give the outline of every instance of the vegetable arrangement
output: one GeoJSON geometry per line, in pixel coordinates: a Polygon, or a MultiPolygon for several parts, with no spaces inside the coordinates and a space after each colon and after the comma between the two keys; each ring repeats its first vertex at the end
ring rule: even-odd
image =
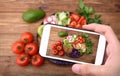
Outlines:
{"type": "Polygon", "coordinates": [[[64,38],[62,41],[58,41],[52,44],[51,46],[51,50],[53,55],[57,55],[58,53],[59,56],[63,56],[66,55],[73,58],[77,58],[83,56],[86,52],[87,55],[92,54],[92,50],[93,44],[91,40],[87,34],[86,33],[82,33],[81,35],[72,34],[74,35],[68,35],[68,33],[65,31],[60,31],[62,32],[58,32],[58,34],[59,37],[64,37],[64,38]],[[59,33],[60,33],[64,33],[61,35],[59,33]],[[67,35],[65,34],[67,33],[67,35]]]}
{"type": "MultiPolygon", "coordinates": [[[[95,9],[94,11],[93,7],[89,7],[83,3],[83,0],[80,0],[79,5],[78,3],[79,8],[75,10],[77,11],[73,12],[57,12],[52,15],[47,17],[44,19],[42,24],[41,24],[42,26],[39,26],[38,29],[38,34],[41,38],[42,36],[42,32],[44,27],[43,27],[44,25],[48,23],[51,24],[58,24],[59,26],[63,26],[73,28],[82,29],[82,26],[86,24],[95,23],[101,24],[103,23],[102,20],[100,20],[101,15],[99,14],[95,14],[95,9]]],[[[80,57],[84,54],[87,54],[88,55],[92,53],[92,46],[94,45],[91,40],[87,34],[83,33],[82,34],[79,38],[82,37],[81,42],[80,40],[76,41],[74,40],[78,39],[78,35],[67,35],[69,34],[65,32],[67,31],[62,31],[58,33],[58,36],[61,37],[65,37],[67,38],[60,42],[62,42],[62,48],[63,46],[64,55],[62,56],[66,55],[70,57],[76,58],[74,57],[80,57]],[[80,45],[86,49],[82,50],[84,49],[76,49],[77,47],[76,48],[75,44],[80,43],[82,42],[82,38],[83,40],[83,44],[80,45]],[[71,44],[72,41],[75,41],[74,44],[71,44]],[[68,47],[69,48],[64,48],[64,47],[68,47]]],[[[51,60],[54,64],[54,62],[57,63],[57,62],[61,64],[61,63],[65,63],[62,61],[55,60],[51,60]]],[[[65,62],[66,64],[68,63],[66,62],[65,62]]]]}
{"type": "Polygon", "coordinates": [[[13,53],[18,54],[18,57],[16,59],[16,63],[21,66],[26,66],[31,62],[33,66],[41,66],[44,62],[44,58],[43,58],[38,54],[38,50],[39,50],[38,44],[37,44],[32,41],[34,41],[34,37],[30,32],[26,32],[22,34],[20,38],[20,41],[15,41],[17,42],[13,43],[12,48],[13,53]]]}

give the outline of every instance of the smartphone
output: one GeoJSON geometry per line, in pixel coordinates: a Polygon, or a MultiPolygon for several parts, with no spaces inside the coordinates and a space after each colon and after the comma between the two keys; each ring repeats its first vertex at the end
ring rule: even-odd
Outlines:
{"type": "Polygon", "coordinates": [[[48,58],[60,60],[65,61],[76,63],[87,64],[87,63],[91,63],[97,65],[101,65],[103,60],[105,49],[106,44],[106,40],[104,36],[103,35],[92,31],[77,29],[65,27],[57,25],[50,24],[46,24],[44,27],[43,31],[43,35],[42,35],[40,47],[39,52],[41,56],[48,58]]]}

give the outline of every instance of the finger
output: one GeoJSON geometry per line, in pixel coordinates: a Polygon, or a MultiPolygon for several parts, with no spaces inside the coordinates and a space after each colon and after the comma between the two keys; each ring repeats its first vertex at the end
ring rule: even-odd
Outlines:
{"type": "Polygon", "coordinates": [[[104,72],[104,70],[105,72],[104,67],[100,66],[98,66],[91,64],[74,64],[72,67],[72,71],[77,74],[84,76],[105,76],[102,74],[106,74],[104,72]]]}
{"type": "Polygon", "coordinates": [[[90,25],[85,25],[84,24],[83,29],[91,30],[99,33],[104,35],[106,38],[106,39],[109,43],[112,42],[113,43],[118,42],[118,40],[115,34],[111,28],[112,27],[104,25],[96,24],[88,24],[90,25]]]}

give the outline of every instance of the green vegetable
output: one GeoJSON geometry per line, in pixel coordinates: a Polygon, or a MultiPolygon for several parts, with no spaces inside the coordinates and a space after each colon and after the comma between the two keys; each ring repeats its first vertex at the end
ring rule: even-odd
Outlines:
{"type": "Polygon", "coordinates": [[[91,54],[93,52],[91,47],[87,47],[86,52],[86,54],[91,54]]]}
{"type": "Polygon", "coordinates": [[[25,21],[29,23],[35,22],[45,17],[45,12],[42,10],[28,10],[24,12],[22,17],[24,21],[25,21]]]}
{"type": "Polygon", "coordinates": [[[71,45],[67,39],[64,39],[63,42],[66,47],[71,48],[72,48],[72,43],[71,45]]]}
{"type": "Polygon", "coordinates": [[[58,31],[58,36],[61,37],[69,36],[67,35],[69,34],[65,31],[60,31],[59,33],[58,31]]]}
{"type": "Polygon", "coordinates": [[[82,33],[82,37],[85,38],[85,44],[87,48],[86,49],[86,54],[91,54],[93,50],[92,49],[93,44],[94,45],[89,37],[86,33],[82,33]]]}
{"type": "Polygon", "coordinates": [[[91,14],[92,15],[95,13],[93,8],[91,7],[86,6],[83,2],[83,0],[80,0],[79,5],[79,9],[76,10],[77,13],[85,17],[87,21],[88,24],[93,23],[103,24],[102,23],[102,21],[100,19],[101,15],[95,15],[95,17],[93,18],[91,18],[91,14]]]}
{"type": "Polygon", "coordinates": [[[74,34],[73,36],[73,40],[71,41],[76,41],[78,39],[78,35],[74,34]]]}
{"type": "Polygon", "coordinates": [[[54,15],[57,17],[58,23],[60,25],[66,26],[70,24],[70,19],[69,14],[70,16],[69,12],[58,12],[54,15]]]}
{"type": "Polygon", "coordinates": [[[42,37],[42,36],[44,25],[40,25],[38,28],[37,32],[40,37],[42,37]]]}
{"type": "Polygon", "coordinates": [[[77,50],[79,51],[82,56],[83,52],[82,49],[77,50]]]}

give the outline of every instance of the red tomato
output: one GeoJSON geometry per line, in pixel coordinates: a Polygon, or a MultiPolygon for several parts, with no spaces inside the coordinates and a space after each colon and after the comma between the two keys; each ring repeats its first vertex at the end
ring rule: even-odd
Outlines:
{"type": "Polygon", "coordinates": [[[56,41],[55,45],[56,44],[57,45],[61,45],[61,41],[56,41]]]}
{"type": "Polygon", "coordinates": [[[19,41],[14,43],[13,42],[12,49],[13,53],[18,54],[20,54],[24,52],[24,43],[19,41]]]}
{"type": "Polygon", "coordinates": [[[77,28],[82,28],[82,25],[80,24],[78,24],[74,27],[77,28]]]}
{"type": "Polygon", "coordinates": [[[76,26],[77,22],[76,21],[72,21],[69,26],[70,27],[74,28],[76,26]]]}
{"type": "Polygon", "coordinates": [[[52,50],[55,50],[57,46],[56,44],[52,44],[51,47],[52,50]]]}
{"type": "Polygon", "coordinates": [[[59,56],[63,56],[64,55],[64,51],[59,51],[59,56]]]}
{"type": "Polygon", "coordinates": [[[29,43],[27,44],[26,44],[25,48],[25,52],[30,55],[34,55],[37,54],[37,53],[39,49],[38,45],[35,43],[29,43]]]}
{"type": "Polygon", "coordinates": [[[21,41],[25,43],[28,43],[33,42],[34,38],[32,34],[33,33],[27,32],[26,32],[22,34],[20,38],[21,41]]]}
{"type": "Polygon", "coordinates": [[[23,53],[19,55],[16,59],[16,63],[21,66],[27,66],[29,64],[30,60],[30,58],[28,57],[29,56],[23,53]]]}
{"type": "Polygon", "coordinates": [[[84,38],[82,36],[78,36],[79,41],[80,40],[84,38]]]}
{"type": "Polygon", "coordinates": [[[32,61],[31,62],[33,66],[41,66],[43,64],[44,60],[44,58],[42,58],[39,54],[35,54],[37,55],[32,56],[32,61]]]}
{"type": "Polygon", "coordinates": [[[73,12],[70,16],[71,20],[73,20],[78,21],[80,17],[78,14],[74,13],[73,12]]]}
{"type": "Polygon", "coordinates": [[[62,46],[58,45],[60,46],[57,46],[57,50],[60,51],[62,50],[62,46]]]}
{"type": "Polygon", "coordinates": [[[82,42],[85,43],[85,39],[83,38],[82,37],[82,42]]]}
{"type": "Polygon", "coordinates": [[[59,54],[58,53],[58,51],[56,50],[52,50],[52,54],[55,55],[59,54]]]}

